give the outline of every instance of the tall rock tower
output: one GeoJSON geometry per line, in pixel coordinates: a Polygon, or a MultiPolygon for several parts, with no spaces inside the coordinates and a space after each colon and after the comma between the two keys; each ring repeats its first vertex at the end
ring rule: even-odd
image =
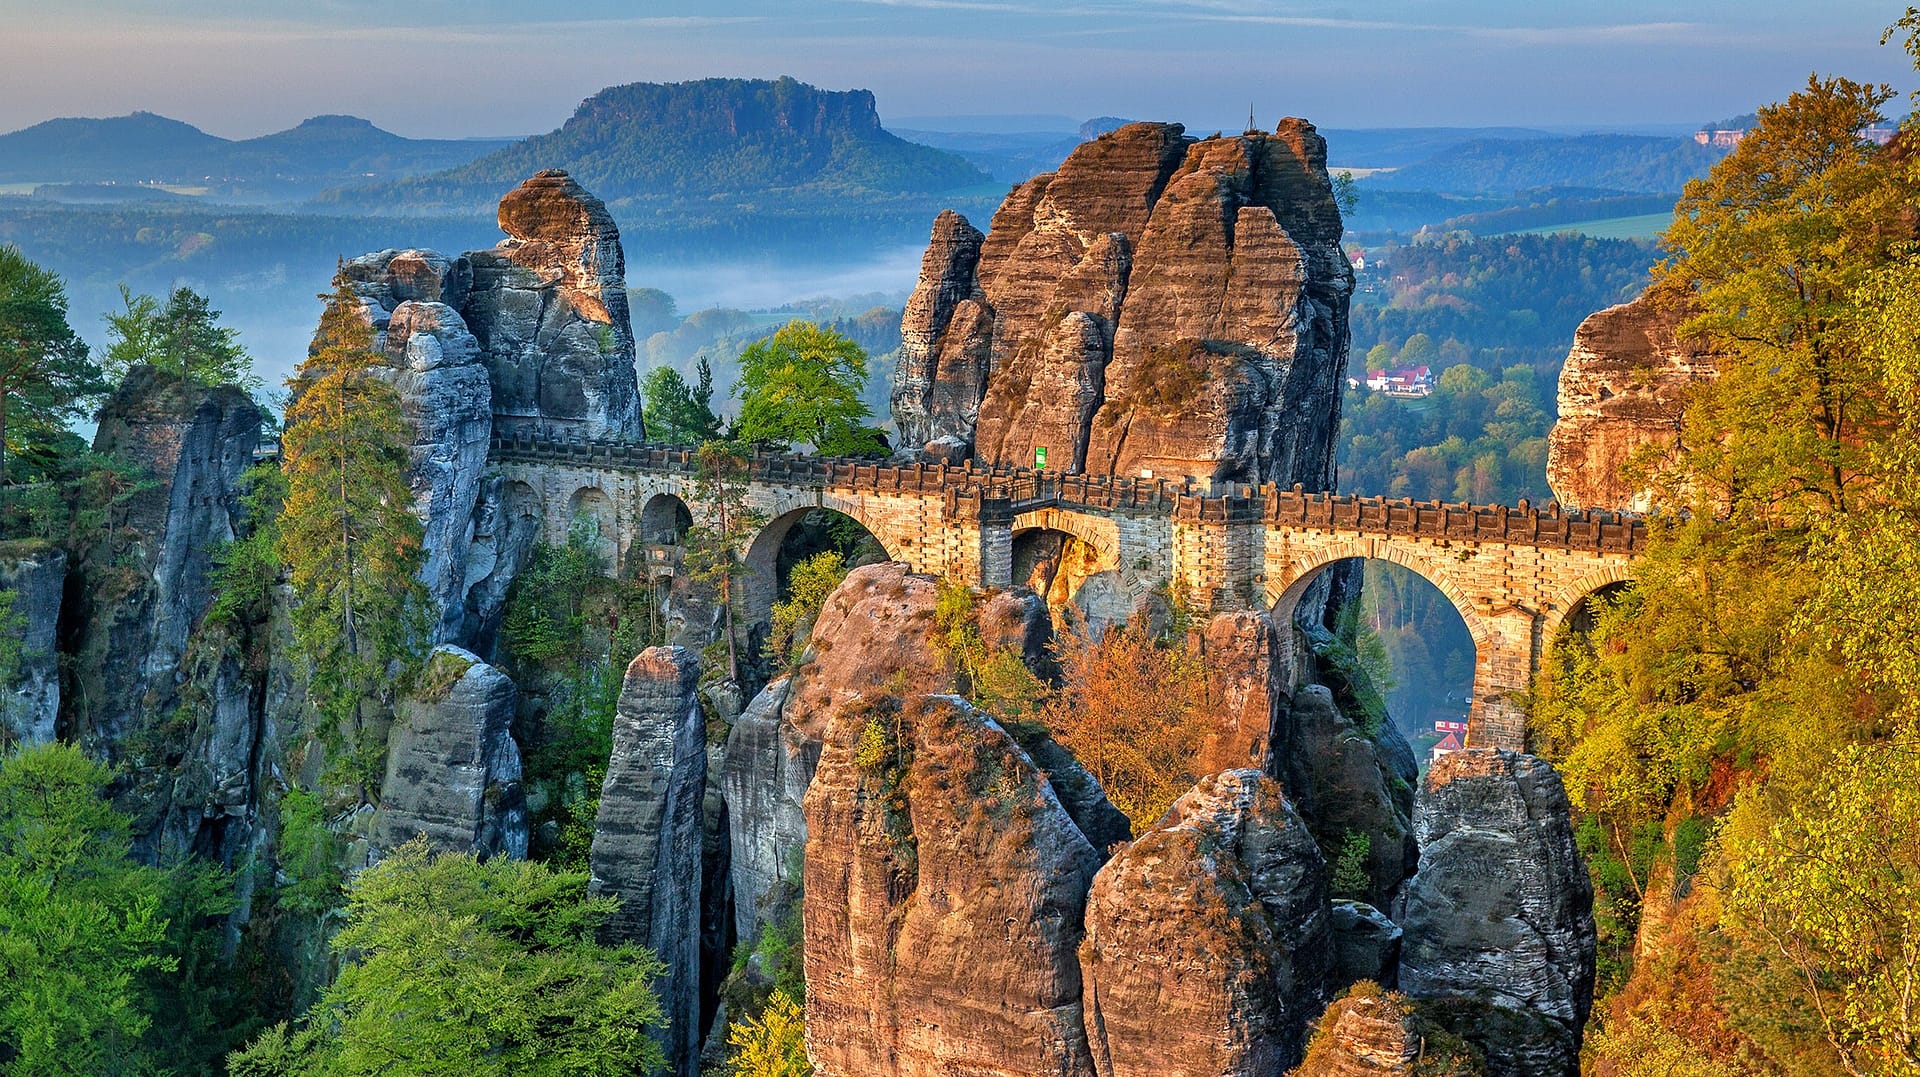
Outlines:
{"type": "Polygon", "coordinates": [[[892,404],[903,450],[925,459],[1022,465],[1099,475],[1290,483],[1330,488],[1353,276],[1339,245],[1343,226],[1325,164],[1325,142],[1306,120],[1287,119],[1272,133],[1192,140],[1179,124],[1133,123],[1080,146],[1056,172],[1037,176],[1011,192],[983,236],[957,213],[940,216],[903,324],[904,347],[892,404]]]}

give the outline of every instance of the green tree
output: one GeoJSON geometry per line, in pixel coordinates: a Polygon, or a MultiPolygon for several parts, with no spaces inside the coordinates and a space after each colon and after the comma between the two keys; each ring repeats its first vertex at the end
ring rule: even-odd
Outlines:
{"type": "MultiPolygon", "coordinates": [[[[155,987],[173,980],[175,1000],[191,996],[190,985],[180,984],[180,942],[201,917],[232,908],[230,888],[222,876],[184,868],[177,878],[131,860],[130,822],[106,801],[109,772],[72,746],[49,743],[0,759],[0,983],[0,1060],[9,1074],[116,1074],[141,1069],[149,1059],[147,1038],[155,1023],[155,987]],[[168,912],[177,917],[180,935],[170,938],[168,912]]],[[[165,1018],[177,1027],[179,1014],[165,1018]]]]}
{"type": "Polygon", "coordinates": [[[685,539],[685,567],[690,579],[713,590],[719,600],[728,678],[738,684],[741,678],[740,647],[736,623],[736,608],[744,597],[742,586],[748,545],[766,522],[765,514],[749,508],[746,501],[751,463],[739,446],[710,440],[699,447],[692,499],[698,510],[685,539]]]}
{"type": "Polygon", "coordinates": [[[828,455],[856,455],[879,451],[881,444],[876,431],[861,424],[871,413],[861,398],[868,374],[868,357],[858,344],[838,332],[810,322],[793,321],[770,337],[748,346],[740,356],[741,373],[735,389],[742,403],[735,436],[744,442],[785,447],[802,444],[828,455]]]}
{"type": "Polygon", "coordinates": [[[239,343],[237,329],[217,325],[220,314],[205,297],[185,286],[173,289],[163,306],[153,295],[135,295],[124,285],[120,286],[124,311],[106,315],[110,338],[103,360],[108,373],[117,379],[136,365],[146,365],[202,386],[231,384],[253,389],[259,381],[251,375],[251,359],[239,343]]]}
{"type": "Polygon", "coordinates": [[[12,245],[0,246],[0,492],[8,484],[7,453],[52,440],[64,431],[66,421],[84,416],[86,407],[107,388],[98,367],[90,360],[87,347],[68,324],[66,290],[58,277],[29,261],[12,245]]]}
{"type": "Polygon", "coordinates": [[[795,564],[789,578],[789,597],[773,605],[768,646],[774,660],[784,668],[797,664],[807,644],[805,633],[822,610],[827,598],[844,580],[848,572],[845,558],[836,551],[828,550],[795,564]]]}
{"type": "Polygon", "coordinates": [[[667,365],[649,371],[642,382],[648,428],[654,440],[672,444],[698,444],[719,436],[720,421],[710,407],[713,389],[711,366],[703,356],[698,363],[699,378],[696,385],[690,387],[678,370],[667,365]]]}
{"type": "Polygon", "coordinates": [[[384,1074],[502,1077],[594,1077],[656,1072],[666,1060],[645,1030],[665,1020],[650,982],[664,970],[650,951],[631,945],[603,946],[595,937],[617,906],[617,899],[587,895],[588,873],[557,871],[536,862],[435,853],[424,839],[415,839],[357,877],[349,891],[346,923],[331,944],[345,963],[297,1028],[278,1025],[228,1061],[233,1077],[343,1077],[384,1074]]]}
{"type": "Polygon", "coordinates": [[[1759,519],[1799,518],[1809,511],[1845,512],[1861,468],[1861,445],[1889,420],[1870,372],[1855,362],[1858,320],[1852,297],[1911,238],[1910,211],[1917,190],[1907,171],[1860,133],[1883,122],[1881,109],[1893,92],[1884,86],[1810,77],[1807,86],[1784,102],[1759,109],[1757,124],[1707,178],[1689,183],[1664,241],[1671,255],[1654,269],[1663,299],[1693,313],[1681,331],[1708,339],[1720,354],[1715,384],[1688,402],[1678,464],[1665,482],[1669,506],[1720,512],[1735,509],[1759,519]]]}
{"type": "Polygon", "coordinates": [[[322,719],[321,736],[343,755],[331,762],[366,789],[379,769],[381,746],[365,735],[366,703],[391,685],[390,665],[409,671],[420,661],[426,594],[416,576],[422,559],[422,524],[411,512],[412,498],[405,475],[411,434],[394,387],[375,373],[381,358],[371,350],[373,336],[342,270],[337,276],[309,356],[288,381],[293,394],[281,451],[288,492],[279,522],[279,551],[294,590],[294,646],[307,674],[309,697],[322,719]]]}

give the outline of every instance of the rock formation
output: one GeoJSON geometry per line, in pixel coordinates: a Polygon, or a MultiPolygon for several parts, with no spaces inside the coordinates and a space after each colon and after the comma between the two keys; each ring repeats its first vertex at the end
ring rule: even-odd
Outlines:
{"type": "Polygon", "coordinates": [[[1393,987],[1397,981],[1403,934],[1400,927],[1374,906],[1359,901],[1343,899],[1331,903],[1331,921],[1335,955],[1334,985],[1343,988],[1365,980],[1393,987]]]}
{"type": "Polygon", "coordinates": [[[1420,866],[1407,890],[1400,987],[1421,1000],[1444,1000],[1434,1008],[1436,1018],[1486,1053],[1490,1075],[1534,1076],[1577,1073],[1581,1032],[1591,1003],[1596,945],[1591,886],[1573,837],[1570,807],[1557,773],[1541,759],[1505,750],[1471,748],[1433,762],[1422,789],[1414,821],[1422,850],[1420,866]]]}
{"type": "Polygon", "coordinates": [[[643,434],[634,364],[635,350],[625,290],[624,256],[615,224],[603,204],[561,170],[549,169],[529,179],[502,199],[497,216],[508,238],[493,249],[466,254],[472,281],[461,308],[492,377],[494,414],[514,425],[552,433],[641,440],[643,434]]]}
{"type": "Polygon", "coordinates": [[[66,553],[51,548],[0,561],[0,594],[11,595],[9,623],[0,621],[0,634],[6,635],[8,645],[17,649],[18,663],[10,682],[0,683],[0,751],[7,747],[30,747],[54,740],[60,701],[59,667],[56,638],[67,570],[66,553]]]}
{"type": "Polygon", "coordinates": [[[592,890],[621,898],[621,907],[607,929],[612,938],[653,948],[667,967],[656,984],[668,1025],[657,1031],[674,1074],[693,1077],[699,1044],[700,920],[702,859],[702,808],[707,778],[705,720],[697,691],[701,672],[697,657],[680,647],[654,647],[642,653],[629,665],[617,707],[613,749],[602,791],[591,850],[592,890]]]}
{"type": "Polygon", "coordinates": [[[791,681],[781,677],[759,693],[734,723],[729,735],[721,784],[726,803],[730,842],[730,871],[736,938],[748,946],[759,938],[762,926],[778,922],[791,912],[799,881],[800,855],[805,843],[804,797],[819,758],[820,741],[803,735],[781,717],[791,681]]]}
{"type": "Polygon", "coordinates": [[[483,481],[492,422],[491,389],[487,370],[480,362],[477,342],[453,307],[437,301],[406,300],[392,311],[383,337],[384,350],[399,370],[395,383],[416,436],[410,455],[409,483],[417,499],[415,512],[424,520],[422,579],[434,601],[436,617],[429,637],[436,643],[462,639],[468,566],[464,556],[473,539],[475,511],[483,481]]]}
{"type": "Polygon", "coordinates": [[[434,600],[432,638],[490,654],[505,593],[530,552],[542,507],[485,475],[488,440],[497,430],[567,437],[643,439],[634,348],[624,282],[624,257],[615,224],[602,203],[562,172],[550,169],[527,180],[500,201],[499,223],[509,237],[494,248],[450,258],[426,250],[386,250],[355,258],[343,267],[394,370],[393,379],[416,431],[409,478],[425,528],[423,580],[434,600]]]}
{"type": "Polygon", "coordinates": [[[1081,1010],[1081,976],[1075,956],[1087,891],[1099,860],[1058,800],[1045,776],[998,724],[955,697],[877,697],[842,710],[831,727],[806,804],[805,918],[808,1053],[821,1077],[879,1077],[958,1072],[982,1077],[1090,1074],[1081,1010]]]}
{"type": "Polygon", "coordinates": [[[460,648],[442,644],[429,655],[422,688],[400,703],[387,744],[386,768],[374,830],[375,844],[388,849],[422,835],[445,851],[525,858],[528,845],[528,814],[521,786],[521,752],[510,731],[517,694],[516,685],[503,673],[460,648]]]}
{"type": "Polygon", "coordinates": [[[1116,855],[1097,875],[1088,901],[1085,942],[1081,950],[1087,1035],[1100,1077],[1139,1077],[1175,1073],[1246,1077],[1283,1072],[1300,1061],[1308,1023],[1325,1005],[1333,963],[1324,862],[1313,837],[1274,781],[1257,770],[1242,769],[1204,778],[1174,804],[1162,820],[1116,855]]]}
{"type": "Polygon", "coordinates": [[[241,515],[241,478],[259,445],[264,414],[247,394],[234,387],[202,388],[146,367],[136,367],[100,410],[94,448],[140,466],[153,483],[129,495],[115,521],[69,570],[78,573],[75,619],[77,689],[64,702],[72,734],[90,753],[128,770],[130,778],[121,804],[134,812],[140,840],[181,848],[219,846],[226,820],[248,818],[254,793],[253,750],[260,732],[238,655],[218,647],[189,647],[213,598],[210,581],[215,551],[234,538],[241,515]],[[189,684],[209,696],[196,708],[185,737],[173,733],[165,744],[133,733],[168,725],[182,708],[189,684]]]}
{"type": "Polygon", "coordinates": [[[1688,387],[1715,374],[1717,360],[1704,341],[1679,339],[1676,331],[1685,315],[1649,294],[1589,316],[1581,324],[1559,378],[1558,418],[1549,436],[1548,481],[1555,495],[1564,507],[1646,511],[1652,507],[1652,491],[1628,481],[1620,471],[1634,454],[1670,446],[1678,440],[1688,387]]]}
{"type": "Polygon", "coordinates": [[[1487,1072],[1481,1054],[1471,1046],[1434,1025],[1412,1000],[1368,983],[1332,1003],[1320,1019],[1306,1058],[1291,1077],[1417,1077],[1428,1074],[1470,1077],[1487,1072]]]}
{"type": "Polygon", "coordinates": [[[1082,145],[1054,172],[1033,178],[1006,197],[984,239],[963,218],[946,213],[937,221],[917,289],[903,319],[903,357],[893,405],[904,448],[929,458],[1032,466],[1036,449],[1046,448],[1048,467],[1079,472],[1330,485],[1352,274],[1339,247],[1342,225],[1325,167],[1325,142],[1306,121],[1288,119],[1274,133],[1192,140],[1178,124],[1133,123],[1082,145]]]}

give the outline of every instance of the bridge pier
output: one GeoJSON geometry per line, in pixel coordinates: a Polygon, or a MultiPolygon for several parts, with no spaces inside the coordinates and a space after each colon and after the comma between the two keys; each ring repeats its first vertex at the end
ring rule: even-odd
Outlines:
{"type": "Polygon", "coordinates": [[[1524,751],[1526,747],[1526,711],[1522,703],[1537,666],[1541,618],[1531,610],[1509,607],[1498,612],[1483,611],[1476,620],[1479,631],[1473,632],[1476,651],[1473,692],[1469,710],[1466,745],[1470,747],[1496,747],[1524,751]]]}

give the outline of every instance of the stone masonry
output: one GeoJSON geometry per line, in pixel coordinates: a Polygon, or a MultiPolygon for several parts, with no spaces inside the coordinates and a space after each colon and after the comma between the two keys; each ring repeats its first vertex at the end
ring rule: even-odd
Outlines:
{"type": "MultiPolygon", "coordinates": [[[[924,573],[949,576],[991,589],[1012,585],[1013,547],[1022,536],[1045,531],[1067,534],[1140,594],[1165,584],[1210,611],[1269,607],[1284,624],[1323,567],[1348,558],[1382,558],[1412,570],[1442,590],[1463,617],[1477,649],[1469,744],[1524,749],[1524,715],[1515,697],[1526,690],[1552,637],[1583,597],[1627,578],[1646,541],[1645,524],[1634,517],[1604,512],[1563,513],[1557,505],[1482,506],[1339,496],[1262,486],[1064,475],[1020,469],[923,464],[893,465],[766,454],[753,459],[748,501],[770,521],[749,548],[748,610],[764,618],[775,599],[774,559],[787,528],[816,507],[839,511],[866,527],[894,559],[924,573]]],[[[490,457],[499,476],[542,507],[547,541],[563,541],[568,527],[582,514],[594,516],[616,572],[628,575],[672,556],[654,525],[663,503],[690,502],[694,463],[689,450],[600,442],[521,439],[494,440],[490,457]]]]}

